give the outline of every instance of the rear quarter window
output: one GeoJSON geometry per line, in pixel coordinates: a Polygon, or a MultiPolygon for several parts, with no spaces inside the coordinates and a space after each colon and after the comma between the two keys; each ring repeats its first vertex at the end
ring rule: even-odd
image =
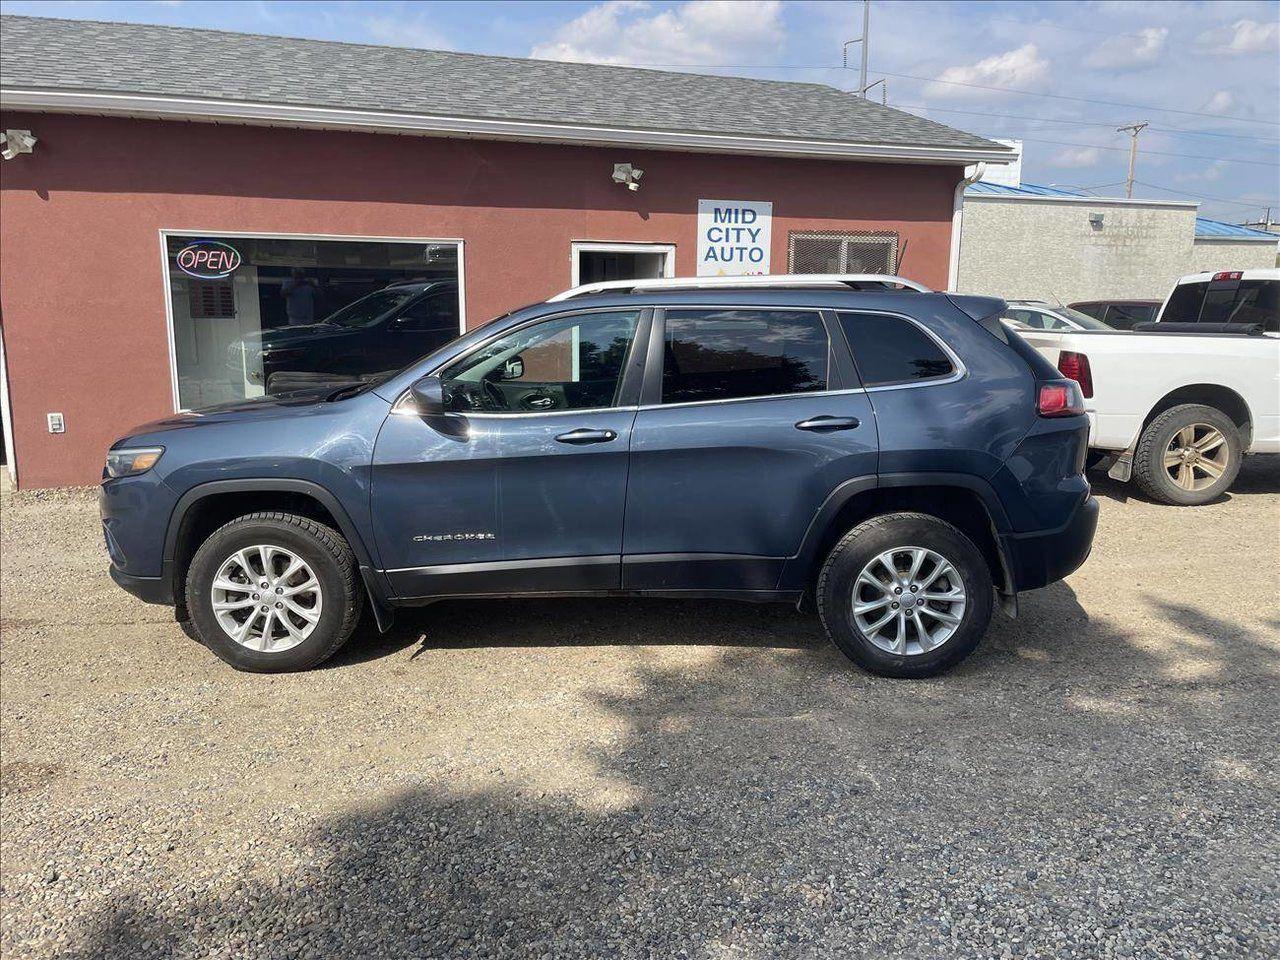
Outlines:
{"type": "Polygon", "coordinates": [[[956,367],[948,356],[930,336],[912,322],[900,317],[882,314],[841,312],[838,317],[852,350],[855,362],[865,387],[900,385],[946,377],[956,372],[956,367]]]}

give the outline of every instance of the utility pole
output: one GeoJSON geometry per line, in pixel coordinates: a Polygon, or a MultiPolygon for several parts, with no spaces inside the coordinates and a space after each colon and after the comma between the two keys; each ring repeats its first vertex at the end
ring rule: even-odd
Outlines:
{"type": "Polygon", "coordinates": [[[861,37],[843,42],[842,51],[842,65],[846,70],[849,66],[848,59],[848,47],[857,43],[861,44],[861,58],[859,87],[857,93],[866,98],[868,87],[867,79],[869,55],[868,42],[871,0],[863,0],[863,29],[861,37]]]}
{"type": "Polygon", "coordinates": [[[1117,128],[1117,132],[1128,132],[1131,136],[1131,141],[1126,189],[1126,197],[1131,199],[1134,182],[1136,161],[1138,146],[1138,136],[1144,129],[1148,127],[1149,123],[1144,121],[1117,128]]]}

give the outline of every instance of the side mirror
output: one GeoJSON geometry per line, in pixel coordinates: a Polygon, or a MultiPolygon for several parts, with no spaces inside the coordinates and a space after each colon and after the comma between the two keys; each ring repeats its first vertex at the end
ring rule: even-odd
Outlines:
{"type": "Polygon", "coordinates": [[[446,412],[443,391],[443,384],[439,377],[427,376],[413,383],[410,390],[419,414],[423,416],[443,416],[446,412]]]}
{"type": "Polygon", "coordinates": [[[503,366],[501,377],[503,381],[517,380],[523,377],[524,373],[524,366],[522,357],[519,354],[506,360],[503,366]]]}

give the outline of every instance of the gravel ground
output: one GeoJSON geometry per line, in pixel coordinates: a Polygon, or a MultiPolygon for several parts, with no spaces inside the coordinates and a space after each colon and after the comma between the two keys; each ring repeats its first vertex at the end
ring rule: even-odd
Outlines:
{"type": "Polygon", "coordinates": [[[383,639],[366,630],[324,670],[278,678],[236,674],[182,634],[164,609],[140,605],[108,582],[93,501],[86,494],[15,495],[2,502],[1,829],[4,958],[69,957],[782,957],[1273,957],[1280,953],[1280,464],[1251,459],[1232,497],[1198,510],[1151,505],[1102,480],[1102,522],[1092,559],[1068,582],[1025,596],[1017,622],[998,616],[980,651],[950,676],[923,682],[887,681],[858,672],[824,641],[816,620],[789,610],[703,602],[451,602],[414,613],[383,639]]]}

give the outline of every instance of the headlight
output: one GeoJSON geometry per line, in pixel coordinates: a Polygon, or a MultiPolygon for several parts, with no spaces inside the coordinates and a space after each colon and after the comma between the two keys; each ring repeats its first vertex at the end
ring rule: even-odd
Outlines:
{"type": "Polygon", "coordinates": [[[131,476],[143,473],[155,466],[163,453],[163,447],[152,448],[122,448],[109,451],[107,456],[106,471],[107,475],[112,478],[131,476]]]}

